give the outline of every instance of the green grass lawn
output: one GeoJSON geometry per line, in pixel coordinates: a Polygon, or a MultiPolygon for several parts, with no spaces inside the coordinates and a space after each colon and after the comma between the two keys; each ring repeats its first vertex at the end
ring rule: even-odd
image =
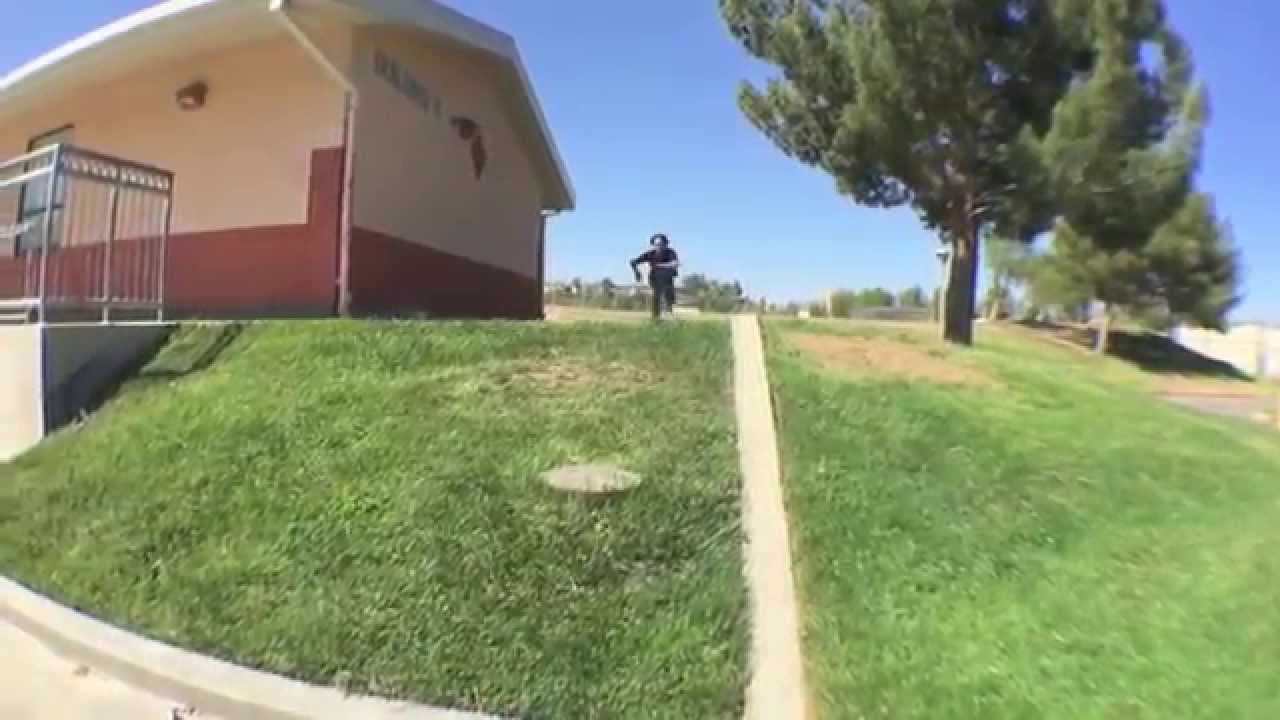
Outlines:
{"type": "Polygon", "coordinates": [[[921,334],[898,330],[787,323],[768,327],[769,358],[777,404],[814,695],[825,719],[896,718],[1119,718],[1280,718],[1280,434],[1260,426],[1202,415],[1150,398],[1132,378],[1137,370],[999,330],[984,331],[973,351],[948,350],[921,334]],[[836,337],[836,348],[853,336],[885,336],[923,356],[965,369],[968,376],[946,384],[886,372],[890,367],[846,369],[798,349],[797,331],[836,337]]]}
{"type": "Polygon", "coordinates": [[[0,471],[0,571],[80,608],[153,637],[302,679],[395,697],[530,718],[727,718],[740,716],[746,669],[745,594],[741,573],[739,481],[729,389],[730,358],[727,327],[721,322],[661,326],[324,322],[250,324],[205,370],[192,360],[223,340],[212,330],[187,329],[171,341],[175,359],[163,356],[84,426],[63,432],[0,471]],[[560,495],[540,484],[538,474],[565,462],[615,461],[644,475],[643,487],[622,498],[593,502],[560,495]]]}

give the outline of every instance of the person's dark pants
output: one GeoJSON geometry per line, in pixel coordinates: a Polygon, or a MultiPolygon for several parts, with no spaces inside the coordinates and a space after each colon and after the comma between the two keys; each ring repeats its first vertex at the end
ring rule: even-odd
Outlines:
{"type": "Polygon", "coordinates": [[[653,318],[659,318],[664,311],[673,312],[675,301],[675,288],[674,279],[654,276],[651,283],[652,291],[652,314],[653,318]]]}

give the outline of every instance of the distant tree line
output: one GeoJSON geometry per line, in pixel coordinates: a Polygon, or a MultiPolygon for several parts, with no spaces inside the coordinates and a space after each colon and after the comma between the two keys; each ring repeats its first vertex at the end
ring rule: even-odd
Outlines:
{"type": "MultiPolygon", "coordinates": [[[[806,313],[813,317],[853,317],[861,312],[891,309],[909,310],[928,310],[935,301],[921,286],[908,287],[896,293],[881,287],[834,290],[823,298],[805,302],[775,303],[764,297],[751,297],[738,280],[725,281],[694,273],[683,277],[678,286],[678,305],[707,312],[727,313],[740,312],[797,316],[806,313]]],[[[547,304],[635,311],[648,309],[651,300],[650,288],[641,284],[620,285],[608,277],[597,281],[585,280],[579,277],[566,282],[550,283],[544,292],[547,304]]]]}
{"type": "MultiPolygon", "coordinates": [[[[607,277],[596,282],[575,278],[567,282],[552,283],[544,291],[546,303],[557,305],[571,305],[604,309],[627,310],[641,310],[649,308],[652,290],[646,285],[638,284],[621,285],[607,277]]],[[[678,305],[707,312],[729,313],[744,310],[759,311],[766,306],[766,301],[748,298],[739,280],[721,281],[696,272],[681,279],[678,286],[678,305]]]]}
{"type": "Polygon", "coordinates": [[[852,289],[842,289],[831,291],[823,301],[812,303],[807,309],[812,316],[845,318],[876,311],[894,309],[907,311],[924,310],[930,307],[931,301],[924,289],[918,286],[913,286],[896,293],[881,287],[876,287],[858,290],[852,289]]]}

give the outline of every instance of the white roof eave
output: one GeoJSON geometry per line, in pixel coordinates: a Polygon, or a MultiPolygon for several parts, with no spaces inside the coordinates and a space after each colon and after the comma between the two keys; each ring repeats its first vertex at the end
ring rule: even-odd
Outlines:
{"type": "Polygon", "coordinates": [[[9,93],[36,79],[43,73],[88,51],[107,44],[113,40],[162,21],[182,15],[196,8],[217,3],[223,0],[170,0],[111,23],[77,38],[19,67],[0,78],[0,98],[9,93]]]}

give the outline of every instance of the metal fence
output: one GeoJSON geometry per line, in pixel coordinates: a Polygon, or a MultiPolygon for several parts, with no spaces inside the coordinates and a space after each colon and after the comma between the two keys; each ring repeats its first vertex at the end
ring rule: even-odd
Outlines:
{"type": "Polygon", "coordinates": [[[171,221],[173,174],[162,170],[63,144],[43,148],[0,164],[0,311],[7,316],[47,323],[62,318],[84,319],[86,313],[107,323],[117,311],[149,312],[163,319],[167,243],[171,221]]]}

